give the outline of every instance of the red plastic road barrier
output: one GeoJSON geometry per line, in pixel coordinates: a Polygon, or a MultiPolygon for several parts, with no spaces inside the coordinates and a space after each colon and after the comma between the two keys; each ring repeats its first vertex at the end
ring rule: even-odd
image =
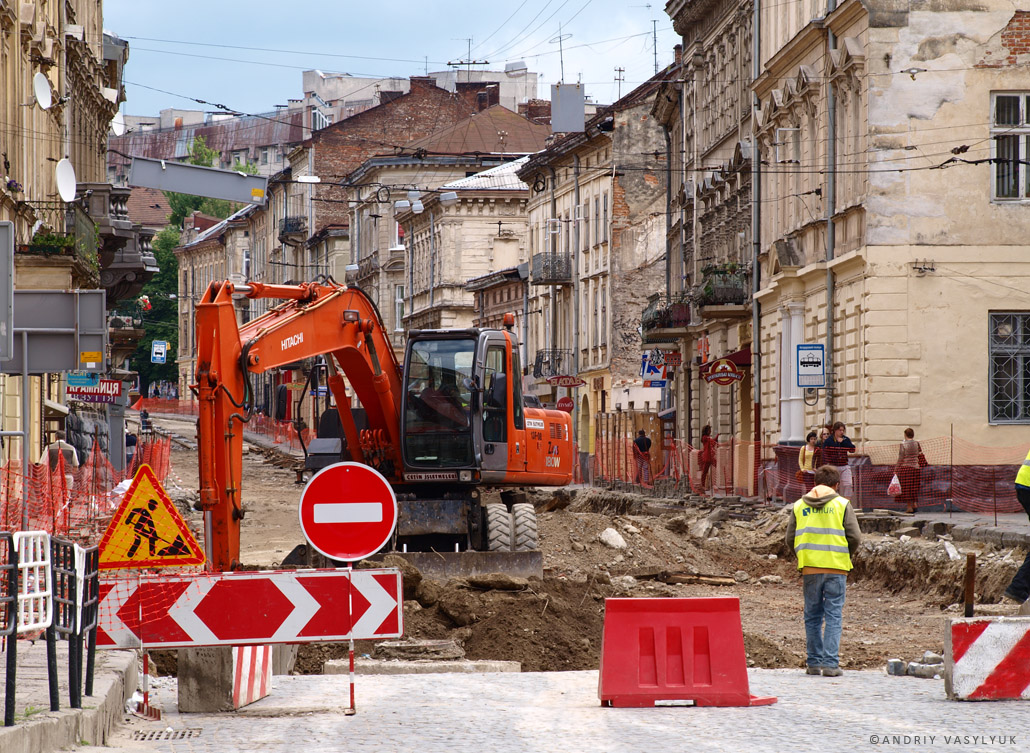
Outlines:
{"type": "Polygon", "coordinates": [[[981,618],[958,618],[949,620],[946,629],[946,656],[945,691],[950,700],[1004,700],[1019,699],[1030,700],[1030,617],[985,617],[981,618]]]}
{"type": "Polygon", "coordinates": [[[713,598],[607,599],[604,625],[598,694],[603,706],[624,707],[650,707],[661,701],[692,701],[694,706],[751,706],[773,704],[777,698],[750,696],[738,599],[734,597],[713,598]]]}
{"type": "Polygon", "coordinates": [[[359,570],[264,571],[170,575],[141,574],[132,578],[101,580],[97,646],[101,648],[184,648],[201,646],[320,642],[395,637],[403,634],[402,588],[400,571],[391,568],[359,570]]]}
{"type": "Polygon", "coordinates": [[[271,688],[272,674],[272,647],[267,646],[251,646],[233,647],[234,680],[233,687],[233,708],[238,709],[267,696],[271,688]]]}

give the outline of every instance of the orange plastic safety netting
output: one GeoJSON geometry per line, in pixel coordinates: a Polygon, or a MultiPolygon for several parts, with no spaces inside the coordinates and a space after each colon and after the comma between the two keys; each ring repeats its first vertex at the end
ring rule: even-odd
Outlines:
{"type": "MultiPolygon", "coordinates": [[[[1014,490],[1014,478],[1027,452],[1027,445],[998,448],[983,447],[957,438],[943,437],[920,441],[922,459],[906,460],[900,456],[901,444],[864,445],[848,458],[849,480],[846,474],[839,489],[860,509],[884,508],[900,510],[990,512],[1021,512],[1014,490]],[[895,472],[898,476],[902,493],[894,496],[887,491],[895,472]]],[[[652,447],[648,474],[641,464],[630,436],[610,437],[597,436],[591,474],[595,484],[637,486],[643,491],[656,487],[662,494],[691,493],[756,496],[780,502],[796,500],[812,486],[812,474],[799,474],[798,446],[764,445],[733,440],[718,443],[714,459],[702,463],[701,452],[690,444],[669,438],[663,440],[659,453],[652,447]]]]}
{"type": "Polygon", "coordinates": [[[115,470],[96,441],[85,461],[78,468],[66,463],[64,453],[57,453],[53,466],[47,463],[29,465],[28,478],[23,475],[20,459],[11,457],[0,468],[0,530],[42,530],[51,534],[96,542],[97,528],[113,511],[116,500],[115,488],[124,480],[131,477],[140,464],[150,465],[158,479],[165,480],[170,470],[170,438],[153,437],[140,442],[131,466],[122,471],[115,470]]]}
{"type": "MultiPolygon", "coordinates": [[[[301,438],[306,446],[314,434],[313,430],[306,428],[301,430],[299,435],[292,421],[284,420],[276,420],[267,416],[256,414],[245,425],[245,432],[265,437],[274,443],[283,445],[291,451],[301,451],[301,438]]],[[[138,399],[132,407],[137,410],[146,409],[149,414],[183,415],[198,416],[198,402],[192,401],[152,398],[138,399]]]]}

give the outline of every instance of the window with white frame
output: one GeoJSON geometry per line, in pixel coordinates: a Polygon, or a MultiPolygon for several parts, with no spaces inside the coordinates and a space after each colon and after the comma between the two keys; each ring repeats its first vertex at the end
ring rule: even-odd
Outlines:
{"type": "Polygon", "coordinates": [[[992,153],[992,199],[1000,201],[1030,199],[1030,172],[1027,168],[1030,149],[1030,92],[992,93],[992,118],[991,123],[992,153]]]}
{"type": "Polygon", "coordinates": [[[404,302],[404,285],[395,285],[395,302],[394,300],[395,309],[394,316],[395,314],[394,332],[403,332],[404,302]]]}
{"type": "Polygon", "coordinates": [[[1030,423],[1030,312],[1003,312],[989,314],[989,419],[991,423],[1030,423]]]}
{"type": "Polygon", "coordinates": [[[599,244],[601,241],[601,235],[600,224],[601,220],[600,201],[600,197],[595,197],[594,202],[594,240],[595,244],[599,244]]]}
{"type": "Polygon", "coordinates": [[[603,217],[602,224],[603,234],[602,241],[606,243],[609,239],[609,225],[608,202],[608,194],[606,191],[603,195],[603,202],[602,207],[603,217]]]}

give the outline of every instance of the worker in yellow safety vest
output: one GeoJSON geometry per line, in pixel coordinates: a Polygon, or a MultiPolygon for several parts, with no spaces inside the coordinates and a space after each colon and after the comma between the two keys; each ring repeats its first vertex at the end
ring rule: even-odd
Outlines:
{"type": "Polygon", "coordinates": [[[836,677],[843,674],[839,666],[839,651],[847,574],[852,568],[852,556],[861,541],[861,531],[851,502],[837,493],[841,475],[836,466],[823,465],[815,471],[813,488],[792,506],[786,533],[787,546],[796,554],[804,585],[804,612],[807,654],[807,674],[836,677]]]}
{"type": "MultiPolygon", "coordinates": [[[[1028,554],[1020,568],[1004,592],[1005,597],[1021,603],[1026,602],[1030,596],[1030,554],[1028,554]]],[[[1015,487],[1017,498],[1026,513],[1030,517],[1030,452],[1023,462],[1017,474],[1015,481],[1015,487]]]]}

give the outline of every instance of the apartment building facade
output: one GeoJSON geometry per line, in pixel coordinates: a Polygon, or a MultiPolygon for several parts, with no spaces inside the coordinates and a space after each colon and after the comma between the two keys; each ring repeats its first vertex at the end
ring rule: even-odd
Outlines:
{"type": "Polygon", "coordinates": [[[649,292],[662,286],[665,276],[665,226],[666,166],[652,157],[665,152],[663,131],[650,112],[665,71],[591,118],[582,133],[564,134],[520,168],[518,175],[529,186],[528,221],[530,259],[527,346],[530,356],[526,392],[537,396],[543,404],[554,405],[560,397],[572,397],[577,438],[584,453],[592,451],[596,413],[615,410],[658,410],[662,405],[662,388],[645,386],[641,373],[640,313],[649,292]],[[578,387],[558,387],[553,384],[558,376],[577,376],[586,383],[578,387]]]}
{"type": "Polygon", "coordinates": [[[753,87],[762,107],[755,123],[759,148],[769,166],[763,176],[761,259],[761,318],[763,437],[770,442],[800,442],[808,428],[829,419],[845,421],[853,438],[870,443],[897,443],[908,426],[923,438],[954,435],[981,447],[1025,445],[1030,406],[1024,373],[1030,320],[1025,252],[1029,224],[1026,153],[1030,119],[1030,10],[1002,2],[946,3],[933,9],[901,8],[890,2],[850,0],[837,4],[801,3],[798,16],[776,20],[771,8],[762,18],[762,74],[753,87]],[[825,345],[829,387],[804,397],[790,358],[799,342],[825,345]]]}

